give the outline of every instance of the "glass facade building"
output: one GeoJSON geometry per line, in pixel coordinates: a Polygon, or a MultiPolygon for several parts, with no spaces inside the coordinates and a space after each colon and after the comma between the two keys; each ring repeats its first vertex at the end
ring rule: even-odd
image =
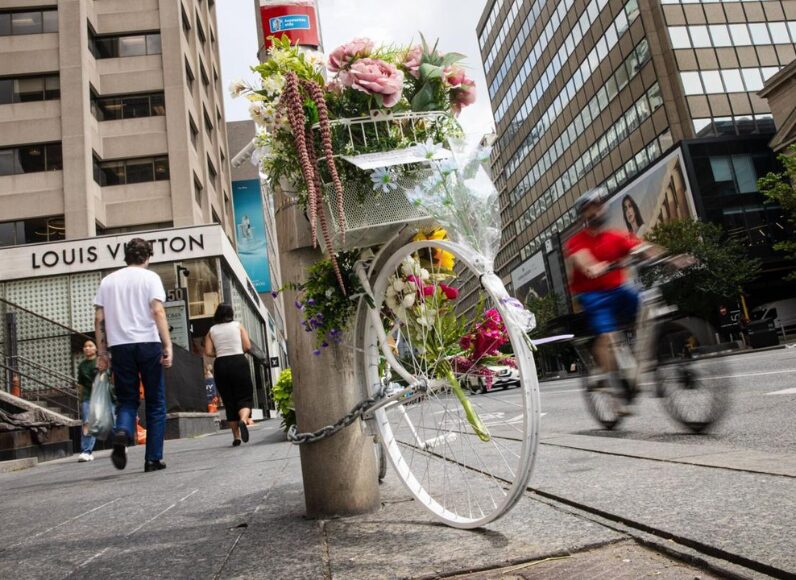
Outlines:
{"type": "Polygon", "coordinates": [[[796,57],[796,0],[702,2],[667,0],[524,0],[513,2],[489,0],[477,28],[497,134],[492,156],[493,172],[500,194],[503,237],[495,268],[510,287],[513,273],[544,248],[554,248],[559,234],[574,222],[573,202],[585,191],[599,185],[616,192],[672,147],[686,141],[691,145],[683,150],[701,158],[688,165],[705,179],[692,179],[695,197],[703,193],[714,201],[696,204],[703,217],[737,228],[740,222],[759,232],[761,223],[776,223],[771,209],[751,208],[751,201],[760,202],[754,180],[772,165],[773,156],[732,143],[753,135],[758,146],[773,134],[774,124],[766,101],[757,95],[763,84],[796,57]],[[739,196],[744,197],[744,212],[738,214],[715,207],[739,196]],[[723,196],[715,191],[731,186],[734,192],[723,196]],[[717,179],[708,185],[705,171],[717,179]]]}

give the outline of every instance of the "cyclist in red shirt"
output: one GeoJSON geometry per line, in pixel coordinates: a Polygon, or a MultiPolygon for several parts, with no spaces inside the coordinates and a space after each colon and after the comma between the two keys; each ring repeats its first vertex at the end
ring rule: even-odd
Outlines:
{"type": "MultiPolygon", "coordinates": [[[[613,350],[613,333],[634,322],[639,304],[638,292],[628,283],[625,268],[617,267],[616,262],[625,259],[632,253],[641,252],[650,257],[664,253],[662,248],[644,242],[630,232],[604,228],[606,218],[604,202],[607,197],[607,190],[600,188],[588,192],[576,201],[575,208],[583,222],[583,229],[570,238],[565,244],[565,252],[570,268],[570,290],[577,298],[587,317],[590,326],[596,337],[593,352],[597,363],[607,375],[608,386],[620,393],[623,389],[613,350]]],[[[625,391],[627,402],[632,398],[632,393],[625,391]]]]}

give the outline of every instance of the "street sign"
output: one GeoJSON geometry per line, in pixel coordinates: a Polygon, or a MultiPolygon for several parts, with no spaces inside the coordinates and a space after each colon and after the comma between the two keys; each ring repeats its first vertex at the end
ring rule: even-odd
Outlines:
{"type": "Polygon", "coordinates": [[[171,338],[174,344],[178,345],[190,351],[190,330],[187,312],[186,302],[182,299],[177,301],[167,301],[164,305],[171,338]]]}

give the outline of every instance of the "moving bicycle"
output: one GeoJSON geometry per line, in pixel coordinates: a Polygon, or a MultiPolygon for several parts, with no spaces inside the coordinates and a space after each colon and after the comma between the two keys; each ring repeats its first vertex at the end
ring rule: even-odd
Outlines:
{"type": "Polygon", "coordinates": [[[658,286],[639,292],[628,281],[627,267],[633,265],[640,271],[664,267],[676,270],[694,264],[690,256],[666,256],[663,248],[644,242],[633,235],[604,227],[606,191],[599,188],[584,194],[575,205],[584,227],[566,242],[565,250],[571,270],[571,289],[583,310],[587,328],[574,345],[588,370],[583,384],[588,410],[603,427],[613,430],[625,416],[633,414],[632,407],[646,373],[654,373],[655,394],[662,398],[667,412],[679,423],[697,433],[710,428],[725,413],[730,392],[726,379],[721,379],[721,361],[698,361],[670,356],[660,351],[663,323],[673,318],[677,309],[666,304],[658,286]]]}

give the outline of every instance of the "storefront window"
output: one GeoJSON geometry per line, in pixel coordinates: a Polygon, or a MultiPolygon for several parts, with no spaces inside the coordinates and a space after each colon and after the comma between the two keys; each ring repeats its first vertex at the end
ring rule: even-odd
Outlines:
{"type": "Polygon", "coordinates": [[[190,273],[187,277],[183,276],[182,284],[188,288],[189,310],[189,318],[199,318],[212,317],[218,305],[221,301],[221,292],[218,271],[217,259],[200,259],[181,262],[183,267],[188,269],[190,273]]]}

